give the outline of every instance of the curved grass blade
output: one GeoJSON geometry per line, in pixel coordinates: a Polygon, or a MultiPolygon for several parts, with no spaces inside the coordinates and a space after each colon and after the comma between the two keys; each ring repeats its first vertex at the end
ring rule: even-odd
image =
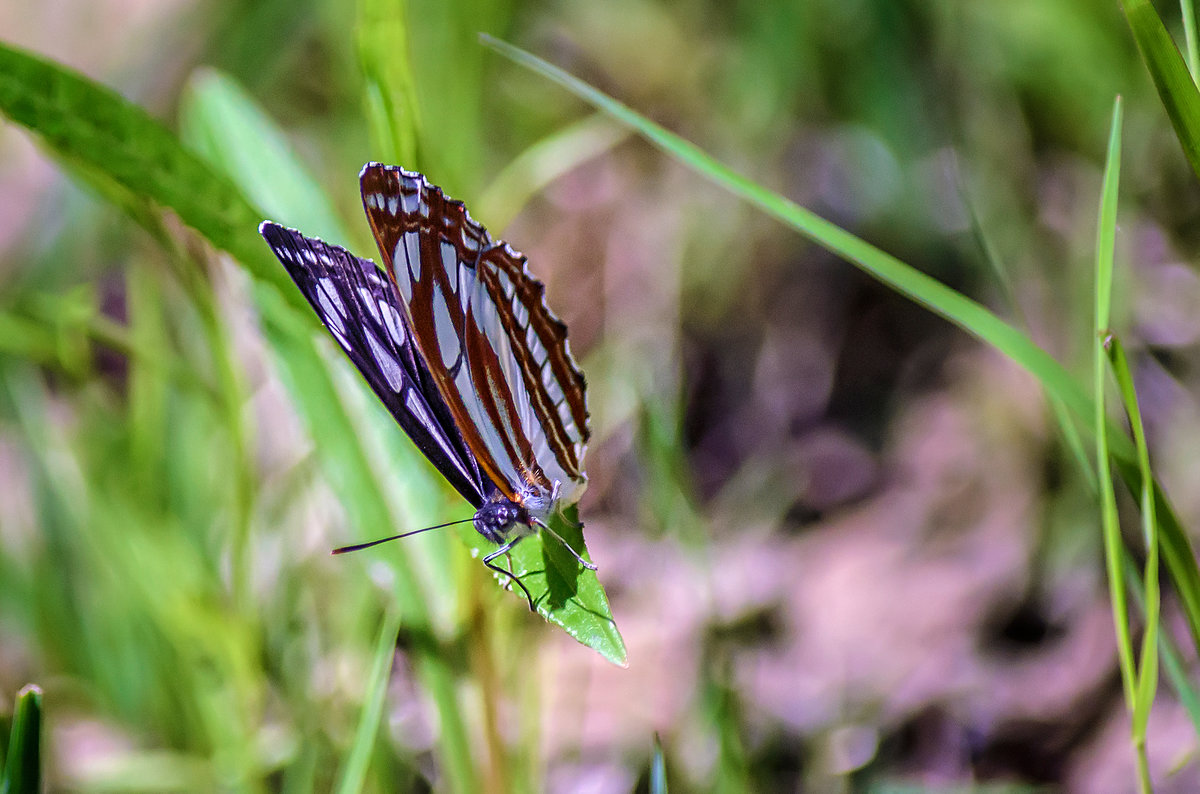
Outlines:
{"type": "MultiPolygon", "coordinates": [[[[236,186],[182,146],[178,138],[157,120],[115,92],[57,64],[5,44],[0,44],[0,113],[37,134],[43,143],[69,165],[79,166],[104,177],[131,194],[173,211],[183,222],[205,236],[216,248],[227,251],[244,264],[258,280],[274,285],[283,293],[290,283],[256,233],[262,215],[245,200],[236,186]]],[[[295,307],[303,306],[303,298],[291,290],[295,307]]]]}
{"type": "Polygon", "coordinates": [[[1158,14],[1149,0],[1121,0],[1121,6],[1141,55],[1158,93],[1185,155],[1196,174],[1200,178],[1200,93],[1179,51],[1158,14]]]}
{"type": "MultiPolygon", "coordinates": [[[[1092,421],[1094,404],[1075,379],[1058,362],[1029,337],[976,302],[787,199],[760,186],[707,154],[699,147],[669,131],[570,74],[518,48],[484,34],[480,40],[500,54],[546,77],[631,127],[670,156],[797,231],[801,235],[847,261],[869,275],[993,347],[1033,375],[1050,395],[1060,401],[1081,423],[1092,421]]],[[[1159,525],[1161,551],[1182,602],[1194,646],[1200,651],[1200,572],[1189,539],[1159,484],[1153,482],[1154,507],[1159,525]]],[[[1140,492],[1142,483],[1131,438],[1114,425],[1110,425],[1110,450],[1121,476],[1135,494],[1140,492]]],[[[1188,129],[1200,129],[1200,111],[1187,101],[1188,129]]]]}
{"type": "Polygon", "coordinates": [[[790,227],[808,239],[858,267],[871,276],[1008,355],[1055,392],[1077,416],[1091,417],[1090,401],[1080,386],[1053,358],[1019,330],[997,317],[982,305],[793,202],[754,183],[699,148],[573,76],[520,49],[484,34],[482,41],[506,57],[541,74],[638,131],[667,154],[790,227]]]}

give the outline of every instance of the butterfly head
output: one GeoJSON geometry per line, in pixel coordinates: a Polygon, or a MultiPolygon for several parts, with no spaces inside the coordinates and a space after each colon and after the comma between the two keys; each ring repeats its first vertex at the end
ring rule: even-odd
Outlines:
{"type": "Polygon", "coordinates": [[[497,491],[477,510],[473,519],[474,528],[489,542],[499,545],[507,543],[514,529],[524,528],[523,535],[532,532],[533,518],[525,507],[510,500],[497,491]]]}
{"type": "MultiPolygon", "coordinates": [[[[531,483],[516,494],[516,501],[508,498],[496,489],[477,511],[473,519],[474,527],[484,538],[501,547],[484,558],[484,564],[499,574],[507,576],[523,591],[528,600],[531,611],[536,611],[535,601],[525,584],[510,570],[506,571],[492,562],[497,556],[508,553],[522,538],[536,534],[539,527],[555,538],[585,568],[596,571],[596,566],[585,559],[551,527],[547,520],[565,506],[560,497],[561,487],[557,481],[549,491],[531,483]]],[[[576,524],[577,529],[583,524],[576,524]]]]}

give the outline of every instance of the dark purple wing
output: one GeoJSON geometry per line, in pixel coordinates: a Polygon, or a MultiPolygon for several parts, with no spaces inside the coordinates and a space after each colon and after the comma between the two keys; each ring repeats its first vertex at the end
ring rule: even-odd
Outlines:
{"type": "Polygon", "coordinates": [[[270,222],[262,223],[259,230],[341,348],[346,352],[374,391],[409,437],[465,499],[478,509],[492,488],[485,489],[482,476],[410,335],[405,314],[391,281],[372,262],[357,257],[343,249],[270,222]]]}

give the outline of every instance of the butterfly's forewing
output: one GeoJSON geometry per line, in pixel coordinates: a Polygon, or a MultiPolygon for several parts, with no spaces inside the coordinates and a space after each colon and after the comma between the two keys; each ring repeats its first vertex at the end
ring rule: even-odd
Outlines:
{"type": "Polygon", "coordinates": [[[565,326],[551,314],[544,302],[544,286],[526,271],[526,259],[502,242],[495,242],[458,201],[451,200],[417,173],[372,163],[365,167],[360,178],[365,208],[386,266],[406,310],[416,342],[452,416],[482,468],[507,498],[519,501],[518,491],[530,487],[549,494],[558,483],[565,504],[577,498],[586,480],[581,467],[588,436],[584,378],[568,352],[565,326]]]}
{"type": "Polygon", "coordinates": [[[429,373],[414,347],[402,306],[391,282],[372,262],[355,257],[346,250],[266,221],[259,230],[339,345],[344,350],[405,432],[464,498],[478,509],[491,489],[484,486],[483,479],[429,373]]]}

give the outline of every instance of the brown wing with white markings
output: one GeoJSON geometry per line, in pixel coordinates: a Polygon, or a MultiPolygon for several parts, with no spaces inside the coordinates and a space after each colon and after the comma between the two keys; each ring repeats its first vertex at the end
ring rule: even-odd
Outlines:
{"type": "Polygon", "coordinates": [[[360,175],[364,205],[386,267],[404,306],[415,341],[458,429],[482,469],[506,497],[518,502],[531,491],[549,495],[560,485],[564,504],[576,500],[586,482],[582,464],[588,437],[584,379],[568,350],[565,325],[551,313],[544,303],[544,286],[526,271],[526,259],[502,241],[493,241],[487,231],[470,217],[462,203],[448,198],[419,174],[371,162],[360,175]]]}

